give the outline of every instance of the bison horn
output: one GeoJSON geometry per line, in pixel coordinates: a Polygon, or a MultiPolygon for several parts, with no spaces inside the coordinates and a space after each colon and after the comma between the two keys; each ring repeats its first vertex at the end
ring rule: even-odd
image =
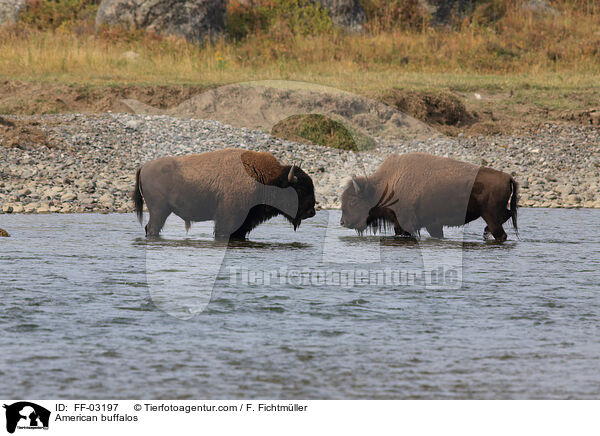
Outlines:
{"type": "Polygon", "coordinates": [[[291,183],[296,183],[298,179],[297,178],[294,174],[294,170],[295,166],[293,164],[290,169],[290,171],[288,175],[288,182],[291,183]]]}
{"type": "Polygon", "coordinates": [[[360,193],[360,188],[358,184],[354,178],[352,178],[352,182],[354,187],[355,193],[358,194],[360,193]]]}

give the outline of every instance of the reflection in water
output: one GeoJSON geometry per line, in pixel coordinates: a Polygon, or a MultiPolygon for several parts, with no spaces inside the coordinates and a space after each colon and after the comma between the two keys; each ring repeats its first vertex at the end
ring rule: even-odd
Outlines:
{"type": "Polygon", "coordinates": [[[251,241],[226,243],[213,241],[211,224],[199,223],[186,235],[179,220],[172,216],[161,239],[147,241],[132,215],[87,215],[1,216],[2,224],[14,237],[0,241],[0,329],[3,333],[0,377],[11,373],[11,383],[2,384],[4,397],[169,398],[277,397],[282,398],[593,398],[597,397],[600,320],[600,236],[600,210],[523,210],[520,215],[521,241],[512,234],[504,245],[482,241],[483,222],[472,222],[463,232],[449,228],[445,240],[424,237],[414,240],[387,235],[359,237],[352,231],[327,224],[339,222],[339,212],[320,212],[294,233],[285,220],[273,219],[250,234],[251,241]],[[44,383],[30,383],[44,372],[44,383]],[[427,280],[438,284],[428,288],[427,280]]]}
{"type": "Polygon", "coordinates": [[[168,239],[160,237],[151,239],[141,238],[134,239],[134,245],[150,249],[155,248],[159,248],[164,249],[181,247],[186,248],[193,248],[207,250],[220,250],[224,248],[233,250],[238,249],[253,249],[258,250],[262,249],[271,250],[289,250],[308,249],[312,245],[301,242],[284,242],[280,243],[274,242],[267,242],[248,240],[233,240],[228,242],[224,241],[214,240],[193,239],[189,238],[181,239],[168,239]]]}

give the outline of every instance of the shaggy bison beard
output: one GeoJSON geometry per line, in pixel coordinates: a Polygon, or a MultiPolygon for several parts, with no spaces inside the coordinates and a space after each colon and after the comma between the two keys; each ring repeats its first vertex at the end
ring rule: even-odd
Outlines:
{"type": "Polygon", "coordinates": [[[356,230],[358,234],[362,236],[368,229],[374,234],[387,231],[395,228],[395,213],[389,208],[398,202],[395,192],[386,186],[382,194],[376,196],[376,188],[374,184],[366,178],[359,178],[353,177],[344,190],[342,197],[342,217],[339,223],[344,227],[356,230]]]}
{"type": "Polygon", "coordinates": [[[268,202],[271,203],[281,203],[279,207],[265,204],[256,205],[250,209],[246,218],[240,228],[231,235],[230,239],[246,239],[247,235],[255,228],[261,224],[276,216],[281,215],[293,226],[295,232],[300,226],[302,221],[315,216],[315,203],[314,188],[312,180],[303,170],[298,167],[287,166],[283,168],[282,175],[289,179],[286,184],[285,180],[279,184],[279,187],[288,187],[285,190],[277,194],[279,198],[268,202]],[[296,209],[296,214],[289,213],[296,209]]]}

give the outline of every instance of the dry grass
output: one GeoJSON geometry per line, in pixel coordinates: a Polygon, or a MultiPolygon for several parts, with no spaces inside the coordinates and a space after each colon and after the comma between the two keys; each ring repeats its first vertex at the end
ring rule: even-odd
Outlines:
{"type": "Polygon", "coordinates": [[[600,8],[596,1],[563,0],[551,3],[560,13],[544,15],[523,11],[511,0],[497,0],[504,2],[503,17],[484,25],[476,14],[452,29],[423,26],[384,26],[378,30],[371,22],[370,33],[354,35],[329,30],[321,34],[296,36],[285,22],[237,41],[223,39],[201,46],[188,43],[181,39],[137,32],[129,33],[113,29],[95,34],[89,26],[71,24],[43,30],[26,24],[0,30],[0,77],[7,79],[81,84],[86,86],[137,84],[169,85],[194,84],[211,85],[253,80],[280,79],[319,83],[369,95],[394,87],[419,90],[450,90],[468,99],[476,92],[485,92],[490,96],[486,104],[508,111],[522,103],[532,102],[542,110],[572,109],[594,103],[600,91],[600,8]],[[132,50],[140,56],[131,61],[122,55],[132,50]]]}
{"type": "Polygon", "coordinates": [[[78,37],[66,33],[30,31],[25,35],[5,32],[0,36],[0,75],[5,78],[94,84],[121,83],[146,83],[165,84],[194,83],[211,84],[266,79],[283,79],[313,81],[354,90],[395,86],[436,86],[443,82],[449,87],[470,83],[475,87],[489,84],[519,82],[521,77],[532,86],[583,86],[595,83],[600,72],[600,55],[585,55],[579,46],[572,47],[573,53],[566,54],[557,61],[550,61],[545,54],[533,51],[521,54],[522,62],[499,62],[498,56],[483,49],[481,41],[472,44],[453,42],[449,37],[442,45],[439,34],[398,35],[392,34],[369,36],[306,37],[289,41],[285,44],[262,47],[249,40],[237,45],[220,42],[202,47],[195,46],[174,38],[151,38],[129,41],[111,41],[87,35],[78,37]],[[127,60],[122,54],[127,51],[133,51],[141,55],[136,60],[127,60]],[[406,55],[414,60],[404,62],[406,55]]]}
{"type": "Polygon", "coordinates": [[[600,15],[595,8],[586,8],[558,4],[559,15],[542,15],[532,12],[524,12],[516,6],[508,10],[501,20],[485,26],[467,21],[454,30],[427,27],[422,30],[393,30],[360,35],[349,35],[338,32],[297,36],[282,22],[272,29],[252,35],[236,43],[223,40],[204,46],[189,44],[180,39],[140,33],[129,34],[115,30],[103,32],[99,35],[71,26],[62,26],[55,30],[35,30],[30,26],[23,25],[0,32],[0,74],[5,77],[86,82],[202,82],[216,83],[267,78],[322,78],[335,85],[348,82],[345,76],[369,73],[379,75],[418,73],[482,74],[486,75],[568,73],[599,75],[600,69],[600,15]],[[129,49],[142,55],[134,62],[125,60],[121,54],[129,49]]]}

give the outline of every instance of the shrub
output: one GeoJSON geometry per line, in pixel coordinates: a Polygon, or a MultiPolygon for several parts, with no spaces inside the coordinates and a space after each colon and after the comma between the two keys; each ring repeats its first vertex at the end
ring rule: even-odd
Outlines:
{"type": "Polygon", "coordinates": [[[320,114],[303,114],[301,115],[293,115],[277,123],[272,129],[271,134],[282,139],[298,142],[308,142],[323,146],[345,150],[357,151],[372,148],[375,144],[373,140],[365,135],[349,129],[340,122],[334,120],[320,114]]]}
{"type": "Polygon", "coordinates": [[[101,0],[28,0],[26,6],[25,10],[21,15],[19,19],[23,23],[34,26],[41,30],[50,29],[56,29],[62,26],[64,27],[76,24],[81,24],[82,21],[93,21],[101,0]]]}
{"type": "MultiPolygon", "coordinates": [[[[492,26],[504,17],[511,6],[512,0],[488,0],[480,2],[476,5],[470,17],[471,23],[480,26],[492,26]]],[[[513,9],[514,5],[512,5],[513,9]]]]}
{"type": "Polygon", "coordinates": [[[393,29],[412,30],[421,30],[428,25],[429,19],[429,12],[424,8],[419,0],[362,0],[361,2],[367,18],[367,27],[371,32],[388,31],[393,29]]]}
{"type": "Polygon", "coordinates": [[[302,35],[329,33],[333,28],[333,24],[327,10],[309,0],[255,0],[243,3],[238,0],[233,0],[228,3],[227,9],[226,26],[228,35],[237,41],[252,34],[265,33],[275,27],[282,27],[289,28],[290,33],[302,35]]]}

